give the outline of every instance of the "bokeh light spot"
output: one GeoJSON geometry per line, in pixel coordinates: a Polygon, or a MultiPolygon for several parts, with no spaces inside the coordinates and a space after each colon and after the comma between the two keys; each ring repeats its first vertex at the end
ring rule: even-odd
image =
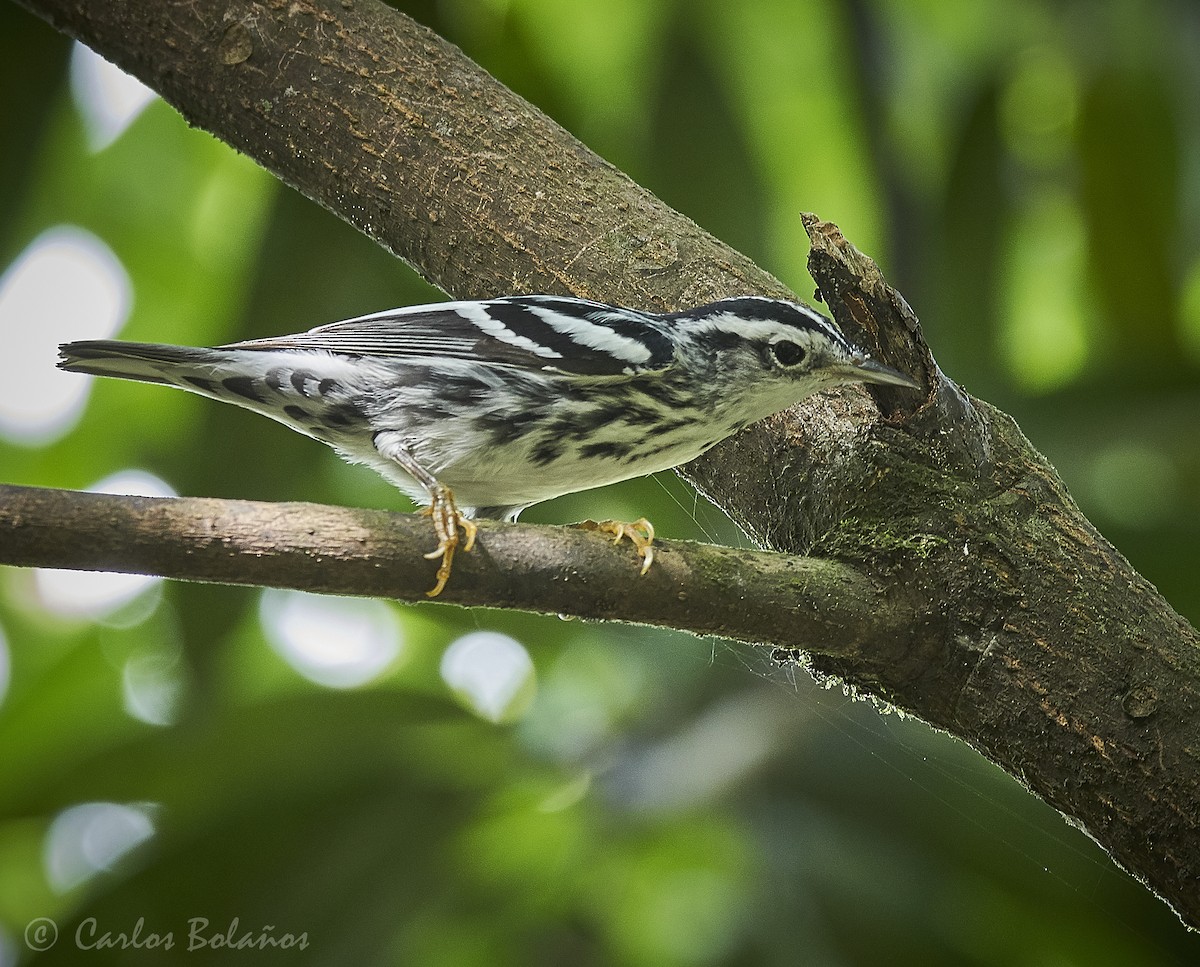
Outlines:
{"type": "Polygon", "coordinates": [[[65,373],[55,369],[58,343],[115,335],[128,316],[132,302],[132,284],[122,264],[99,238],[74,226],[56,226],[37,237],[0,277],[0,337],[6,349],[0,356],[0,436],[24,445],[40,445],[54,441],[66,433],[82,413],[91,381],[77,374],[65,373]]]}
{"type": "Polygon", "coordinates": [[[1090,323],[1086,276],[1086,230],[1076,201],[1064,193],[1052,192],[1031,202],[1016,218],[1002,263],[1008,271],[1001,288],[1005,298],[999,349],[1014,379],[1028,392],[1048,392],[1071,382],[1083,369],[1090,351],[1088,333],[1094,330],[1090,323]]]}
{"type": "Polygon", "coordinates": [[[154,651],[132,656],[124,665],[122,679],[123,707],[129,715],[145,723],[158,726],[167,726],[177,722],[184,686],[178,647],[167,651],[154,651]]]}
{"type": "Polygon", "coordinates": [[[402,631],[395,611],[379,600],[324,596],[295,591],[267,589],[260,599],[260,618],[268,641],[274,650],[300,674],[318,684],[336,688],[353,688],[369,683],[394,664],[402,652],[402,631]]]}
{"type": "Polygon", "coordinates": [[[514,721],[524,715],[532,702],[536,687],[534,666],[526,649],[514,639],[498,632],[482,631],[468,634],[451,643],[444,653],[440,668],[442,677],[471,710],[483,718],[496,723],[514,721]]]}
{"type": "Polygon", "coordinates": [[[73,98],[84,123],[90,148],[94,152],[99,152],[114,142],[157,96],[150,88],[80,43],[73,46],[70,67],[70,85],[73,98]]]}
{"type": "Polygon", "coordinates": [[[100,873],[112,869],[119,859],[153,836],[155,830],[151,815],[153,807],[149,804],[128,805],[106,802],[90,802],[69,807],[58,814],[52,822],[45,838],[43,858],[46,877],[52,888],[59,893],[66,893],[100,873]]]}
{"type": "MultiPolygon", "coordinates": [[[[38,568],[34,574],[39,600],[46,610],[66,616],[95,618],[111,614],[131,602],[145,591],[161,584],[162,578],[145,575],[38,568]]],[[[90,492],[158,497],[175,496],[175,491],[163,480],[142,470],[124,470],[105,478],[86,489],[90,492]]],[[[148,617],[150,608],[137,611],[136,620],[118,622],[124,627],[148,617]]]]}

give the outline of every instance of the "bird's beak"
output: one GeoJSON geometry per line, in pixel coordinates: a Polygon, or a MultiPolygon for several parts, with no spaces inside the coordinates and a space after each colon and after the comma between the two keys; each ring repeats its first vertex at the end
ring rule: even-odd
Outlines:
{"type": "Polygon", "coordinates": [[[920,384],[909,376],[897,370],[864,356],[855,356],[845,368],[846,375],[861,382],[900,386],[913,389],[921,389],[920,384]]]}

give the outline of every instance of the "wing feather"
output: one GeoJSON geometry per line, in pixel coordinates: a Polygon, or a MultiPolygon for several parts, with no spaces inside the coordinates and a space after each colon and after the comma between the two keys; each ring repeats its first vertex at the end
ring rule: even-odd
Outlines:
{"type": "Polygon", "coordinates": [[[387,358],[442,358],[469,359],[519,368],[551,370],[594,376],[626,376],[665,368],[673,359],[673,346],[662,317],[573,298],[542,296],[522,296],[478,302],[451,302],[396,309],[329,324],[299,334],[240,342],[222,348],[269,350],[315,350],[347,355],[387,358]]]}

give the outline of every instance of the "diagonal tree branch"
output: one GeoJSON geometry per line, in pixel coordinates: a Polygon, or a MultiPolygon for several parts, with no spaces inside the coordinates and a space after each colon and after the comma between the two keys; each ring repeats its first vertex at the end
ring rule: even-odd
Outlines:
{"type": "Polygon", "coordinates": [[[229,3],[18,0],[154,88],[192,124],[210,131],[412,264],[428,279],[459,298],[494,296],[498,291],[567,293],[662,309],[696,304],[729,292],[787,293],[782,284],[637,185],[429,30],[375,0],[347,3],[324,0],[233,0],[229,3]]]}
{"type": "MultiPolygon", "coordinates": [[[[935,366],[912,311],[834,227],[809,216],[810,266],[823,298],[844,328],[890,361],[924,377],[929,397],[916,406],[887,391],[829,393],[734,437],[687,468],[687,475],[765,545],[838,563],[893,601],[917,603],[912,621],[877,629],[849,653],[826,642],[813,659],[815,669],[872,692],[971,743],[1080,825],[1195,926],[1200,918],[1200,638],[1079,512],[1054,472],[1007,416],[964,393],[935,366]]],[[[212,131],[371,235],[458,298],[516,291],[566,291],[610,301],[667,310],[738,292],[787,295],[781,284],[653,198],[432,34],[374,0],[234,0],[220,9],[181,0],[18,0],[160,90],[191,122],[212,131]]],[[[559,552],[544,531],[503,528],[486,533],[489,552],[510,546],[505,566],[559,552]]],[[[87,530],[83,540],[73,564],[113,562],[118,539],[87,530]]],[[[846,603],[817,600],[809,594],[782,612],[835,615],[846,603]]],[[[558,548],[595,567],[588,541],[558,548]]],[[[9,531],[0,528],[0,560],[16,561],[9,531]]],[[[549,588],[521,605],[556,610],[549,588]]],[[[423,589],[397,562],[398,583],[423,589]]],[[[136,505],[111,505],[113,521],[136,505]]],[[[147,537],[146,561],[163,552],[147,537]]]]}

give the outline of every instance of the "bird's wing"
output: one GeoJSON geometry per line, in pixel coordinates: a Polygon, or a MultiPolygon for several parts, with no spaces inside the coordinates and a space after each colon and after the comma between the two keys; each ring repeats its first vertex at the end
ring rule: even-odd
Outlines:
{"type": "Polygon", "coordinates": [[[397,358],[434,357],[465,359],[532,369],[546,369],[591,376],[625,376],[660,370],[669,365],[675,354],[662,317],[574,298],[543,296],[520,296],[479,302],[453,302],[402,308],[326,325],[299,334],[241,342],[219,348],[275,350],[316,350],[348,355],[397,358]]]}

